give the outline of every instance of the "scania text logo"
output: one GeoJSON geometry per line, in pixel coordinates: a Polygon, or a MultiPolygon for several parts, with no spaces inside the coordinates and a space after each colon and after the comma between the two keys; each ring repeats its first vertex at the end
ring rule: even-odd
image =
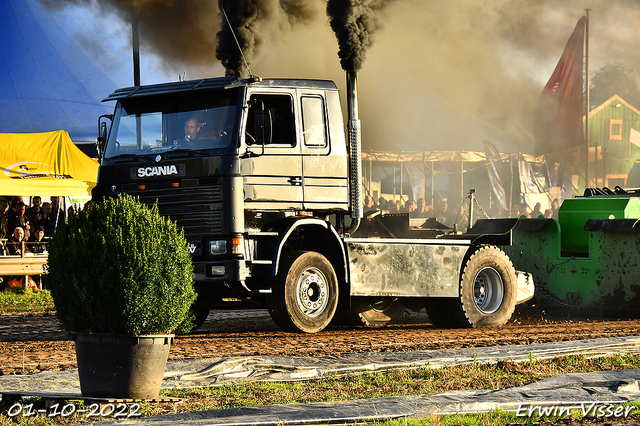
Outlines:
{"type": "Polygon", "coordinates": [[[141,178],[144,177],[162,176],[169,175],[178,175],[178,169],[176,165],[166,165],[164,166],[143,167],[137,168],[137,176],[141,178]]]}

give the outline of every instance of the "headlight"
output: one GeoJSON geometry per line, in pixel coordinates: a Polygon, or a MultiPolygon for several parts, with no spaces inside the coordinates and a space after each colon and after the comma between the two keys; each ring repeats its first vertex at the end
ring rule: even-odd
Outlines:
{"type": "Polygon", "coordinates": [[[213,255],[222,255],[227,253],[227,244],[226,240],[215,240],[209,242],[209,253],[213,255]]]}
{"type": "Polygon", "coordinates": [[[225,266],[221,265],[219,266],[211,266],[210,269],[211,275],[216,276],[224,276],[226,272],[226,270],[225,266]]]}

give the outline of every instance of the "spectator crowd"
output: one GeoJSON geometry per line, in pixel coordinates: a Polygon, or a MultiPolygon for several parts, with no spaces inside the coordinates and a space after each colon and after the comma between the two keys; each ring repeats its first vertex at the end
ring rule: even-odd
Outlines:
{"type": "MultiPolygon", "coordinates": [[[[457,208],[450,208],[446,199],[434,204],[433,209],[428,201],[421,197],[416,201],[410,199],[404,202],[399,200],[395,201],[386,199],[381,196],[377,201],[370,195],[364,196],[364,213],[379,210],[391,213],[408,213],[411,218],[434,218],[439,222],[450,227],[456,226],[459,229],[466,229],[468,222],[468,213],[469,205],[468,201],[463,203],[457,208]]],[[[556,197],[551,204],[551,208],[547,209],[543,212],[541,203],[536,203],[533,209],[529,209],[526,204],[515,204],[510,214],[507,211],[501,212],[495,209],[485,212],[491,217],[542,218],[551,218],[558,219],[558,211],[560,207],[560,202],[556,197]]],[[[479,215],[473,215],[477,219],[479,215]]]]}
{"type": "MultiPolygon", "coordinates": [[[[21,197],[14,197],[10,199],[0,197],[0,256],[18,256],[46,254],[48,250],[48,238],[52,236],[56,230],[66,219],[67,215],[75,214],[75,209],[71,206],[66,213],[60,202],[60,198],[55,196],[50,197],[51,201],[43,203],[41,196],[33,196],[31,200],[31,207],[24,203],[21,197]]],[[[30,276],[5,276],[0,278],[0,289],[11,287],[28,287],[36,289],[41,288],[42,284],[42,275],[40,281],[40,288],[36,283],[30,276]],[[26,285],[23,285],[23,279],[27,280],[26,285]]]]}
{"type": "Polygon", "coordinates": [[[47,241],[61,223],[65,222],[67,214],[75,214],[74,208],[70,207],[67,213],[61,205],[59,197],[50,197],[52,202],[43,202],[41,196],[34,196],[31,200],[31,207],[24,203],[21,197],[14,197],[9,200],[5,198],[0,198],[0,255],[22,255],[23,243],[25,253],[45,253],[47,249],[47,241]]]}

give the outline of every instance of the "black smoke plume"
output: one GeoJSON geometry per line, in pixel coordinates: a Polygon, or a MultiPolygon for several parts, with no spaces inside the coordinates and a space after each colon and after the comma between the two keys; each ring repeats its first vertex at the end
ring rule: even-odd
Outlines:
{"type": "Polygon", "coordinates": [[[345,71],[354,72],[360,70],[365,59],[366,50],[372,43],[372,36],[381,26],[377,13],[392,0],[327,0],[327,14],[330,19],[330,24],[338,40],[339,46],[339,55],[341,66],[345,71]]]}
{"type": "MultiPolygon", "coordinates": [[[[164,0],[102,0],[96,3],[104,12],[115,12],[127,23],[131,23],[133,16],[138,17],[141,48],[147,53],[149,45],[155,51],[160,53],[166,64],[171,64],[172,71],[179,72],[184,66],[193,67],[211,67],[215,62],[215,34],[217,30],[218,12],[215,2],[207,0],[192,0],[186,1],[164,0]]],[[[91,6],[94,2],[90,0],[39,0],[47,7],[53,9],[61,9],[70,5],[91,6]]],[[[106,44],[105,40],[101,41],[106,44]]]]}
{"type": "MultiPolygon", "coordinates": [[[[297,24],[303,24],[317,18],[316,9],[309,0],[218,0],[217,4],[210,0],[106,0],[96,2],[103,11],[115,11],[129,24],[134,16],[138,17],[141,44],[148,46],[161,55],[168,67],[180,74],[182,67],[203,70],[215,66],[218,59],[224,67],[227,75],[248,75],[247,64],[251,63],[266,36],[265,31],[272,35],[290,31],[297,24]],[[223,6],[246,59],[245,63],[228,24],[222,12],[223,6]]],[[[87,6],[93,4],[93,0],[39,0],[50,9],[61,9],[70,5],[87,6]]]]}
{"type": "Polygon", "coordinates": [[[226,75],[239,76],[245,76],[249,73],[248,66],[261,42],[258,30],[259,16],[265,18],[268,13],[262,6],[261,1],[241,0],[218,0],[220,11],[222,17],[221,28],[217,35],[216,58],[224,65],[226,75]]]}
{"type": "Polygon", "coordinates": [[[216,58],[221,62],[225,69],[225,74],[235,76],[245,76],[249,74],[249,66],[263,41],[262,27],[274,22],[279,23],[279,30],[286,31],[293,25],[313,19],[314,15],[306,0],[218,0],[221,19],[220,30],[217,34],[216,58]]]}

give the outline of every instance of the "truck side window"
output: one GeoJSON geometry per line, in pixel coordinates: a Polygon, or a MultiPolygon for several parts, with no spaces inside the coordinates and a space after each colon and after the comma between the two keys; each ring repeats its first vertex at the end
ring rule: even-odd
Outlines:
{"type": "Polygon", "coordinates": [[[301,98],[302,104],[303,133],[304,145],[311,147],[326,147],[327,145],[324,103],[322,97],[314,97],[306,96],[301,98]]]}
{"type": "Polygon", "coordinates": [[[271,138],[265,143],[269,145],[280,145],[295,146],[295,131],[293,117],[293,100],[291,96],[287,95],[264,95],[260,94],[251,96],[251,100],[258,100],[263,101],[252,103],[248,113],[247,124],[247,145],[255,144],[254,140],[257,140],[256,135],[258,131],[255,127],[255,111],[264,105],[264,109],[270,112],[264,116],[271,116],[271,138]]]}

